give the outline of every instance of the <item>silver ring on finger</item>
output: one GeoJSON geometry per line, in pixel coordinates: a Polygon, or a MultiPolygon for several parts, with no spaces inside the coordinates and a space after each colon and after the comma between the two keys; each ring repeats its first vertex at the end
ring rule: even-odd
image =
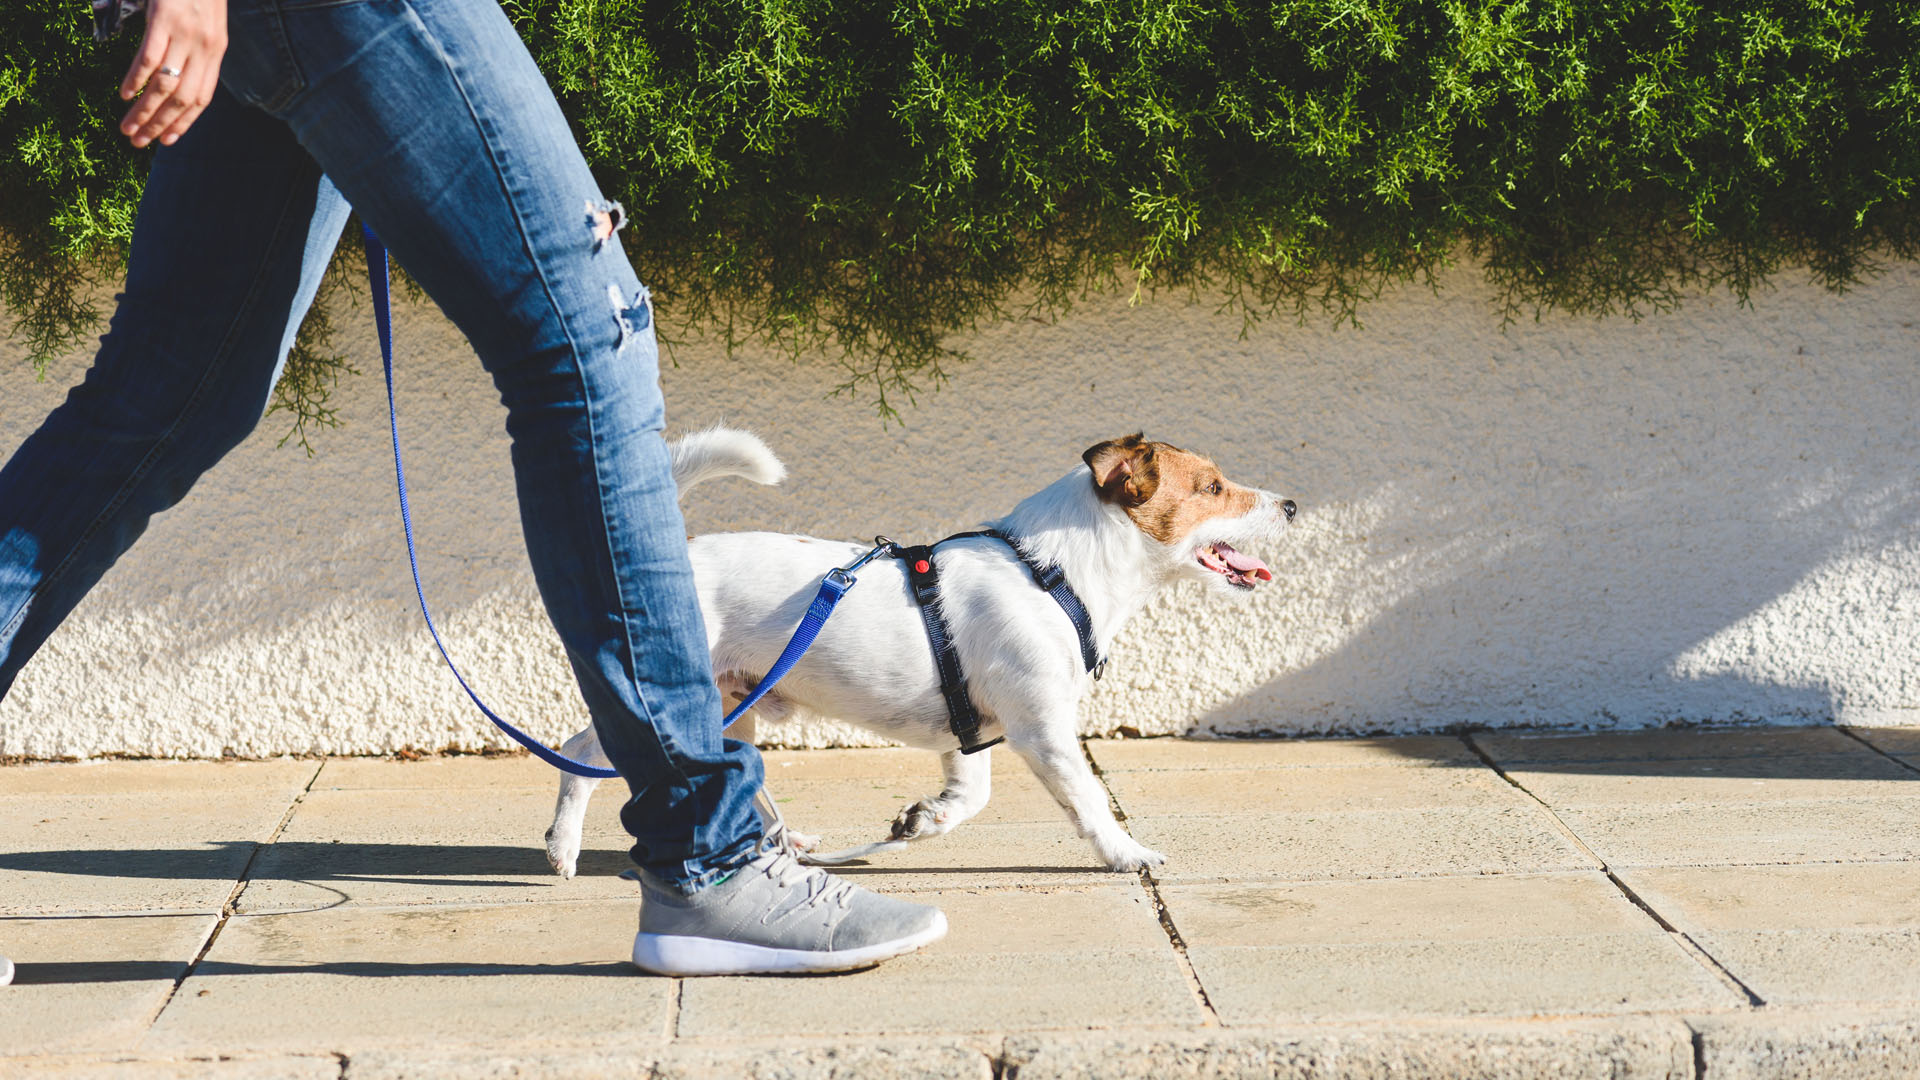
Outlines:
{"type": "Polygon", "coordinates": [[[157,74],[175,78],[179,78],[182,74],[181,69],[170,65],[161,67],[157,70],[157,74]]]}

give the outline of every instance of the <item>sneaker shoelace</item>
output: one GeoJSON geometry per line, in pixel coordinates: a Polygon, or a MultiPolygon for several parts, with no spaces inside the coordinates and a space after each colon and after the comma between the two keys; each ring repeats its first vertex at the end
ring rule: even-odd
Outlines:
{"type": "Polygon", "coordinates": [[[771,820],[762,842],[762,858],[771,854],[758,868],[782,889],[804,884],[806,890],[800,906],[813,907],[830,902],[842,910],[850,907],[856,888],[852,883],[839,879],[819,868],[802,865],[795,856],[796,848],[778,808],[762,793],[760,801],[771,820]]]}

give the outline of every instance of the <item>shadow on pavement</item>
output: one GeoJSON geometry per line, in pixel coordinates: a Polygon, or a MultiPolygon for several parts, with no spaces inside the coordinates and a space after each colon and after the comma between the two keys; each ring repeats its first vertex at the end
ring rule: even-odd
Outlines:
{"type": "MultiPolygon", "coordinates": [[[[413,883],[428,879],[437,884],[493,888],[543,888],[545,883],[521,880],[528,877],[550,878],[558,883],[539,848],[498,845],[450,845],[350,842],[328,843],[282,841],[268,847],[252,841],[224,841],[187,849],[101,849],[0,852],[0,871],[24,871],[106,877],[156,879],[195,879],[229,877],[235,850],[250,854],[255,847],[266,847],[248,875],[251,880],[280,880],[413,883]]],[[[586,875],[617,874],[631,865],[624,851],[590,850],[581,852],[579,870],[586,875]]]]}
{"type": "MultiPolygon", "coordinates": [[[[1467,732],[1485,749],[1489,740],[1503,740],[1504,746],[1492,747],[1495,762],[1502,770],[1589,775],[1739,777],[1761,779],[1920,781],[1920,769],[1828,725],[1687,726],[1587,732],[1544,729],[1480,729],[1467,732]]],[[[1433,752],[1435,737],[1451,742],[1456,736],[1430,734],[1411,737],[1382,737],[1367,740],[1383,752],[1438,767],[1484,768],[1482,761],[1433,752]]],[[[1204,744],[1303,741],[1276,739],[1175,739],[1167,741],[1204,744]]]]}
{"type": "MultiPolygon", "coordinates": [[[[479,964],[368,962],[334,962],[291,964],[249,964],[208,961],[194,969],[194,979],[225,976],[274,975],[334,975],[373,978],[453,976],[502,976],[557,975],[634,978],[637,972],[629,963],[614,961],[567,964],[479,964]]],[[[179,980],[188,965],[178,960],[131,960],[115,961],[20,963],[16,970],[15,986],[38,986],[179,980]]]]}

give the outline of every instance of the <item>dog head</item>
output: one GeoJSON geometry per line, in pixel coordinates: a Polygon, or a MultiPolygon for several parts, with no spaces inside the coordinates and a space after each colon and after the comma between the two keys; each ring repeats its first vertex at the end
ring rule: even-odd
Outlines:
{"type": "Polygon", "coordinates": [[[1235,484],[1210,460],[1166,443],[1145,441],[1139,433],[1095,445],[1082,454],[1100,498],[1124,511],[1133,524],[1166,552],[1168,572],[1214,582],[1221,588],[1245,592],[1273,578],[1264,561],[1237,550],[1236,544],[1252,544],[1275,537],[1288,526],[1296,511],[1294,502],[1264,491],[1235,484]]]}

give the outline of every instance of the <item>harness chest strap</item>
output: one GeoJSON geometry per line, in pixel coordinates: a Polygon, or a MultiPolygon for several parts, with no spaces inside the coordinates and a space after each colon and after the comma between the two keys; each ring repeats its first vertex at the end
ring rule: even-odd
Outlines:
{"type": "Polygon", "coordinates": [[[1008,545],[1030,572],[1037,586],[1050,594],[1067,615],[1075,628],[1085,669],[1097,680],[1103,676],[1107,661],[1100,654],[1090,617],[1084,605],[1067,581],[1063,570],[1057,565],[1043,564],[1027,553],[1016,539],[997,530],[982,530],[981,534],[999,539],[1008,545]]]}
{"type": "Polygon", "coordinates": [[[1104,672],[1105,660],[1100,658],[1087,611],[1057,566],[1044,566],[1029,556],[1012,537],[993,529],[955,534],[929,545],[907,547],[895,545],[894,554],[904,562],[909,581],[939,671],[942,693],[948,709],[950,729],[959,741],[961,752],[970,755],[1004,741],[1004,736],[984,743],[979,741],[980,720],[969,695],[965,675],[943,615],[939,608],[939,573],[933,549],[952,540],[982,536],[995,538],[1007,544],[1031,573],[1037,585],[1052,596],[1073,622],[1086,668],[1097,680],[1104,672]]]}

